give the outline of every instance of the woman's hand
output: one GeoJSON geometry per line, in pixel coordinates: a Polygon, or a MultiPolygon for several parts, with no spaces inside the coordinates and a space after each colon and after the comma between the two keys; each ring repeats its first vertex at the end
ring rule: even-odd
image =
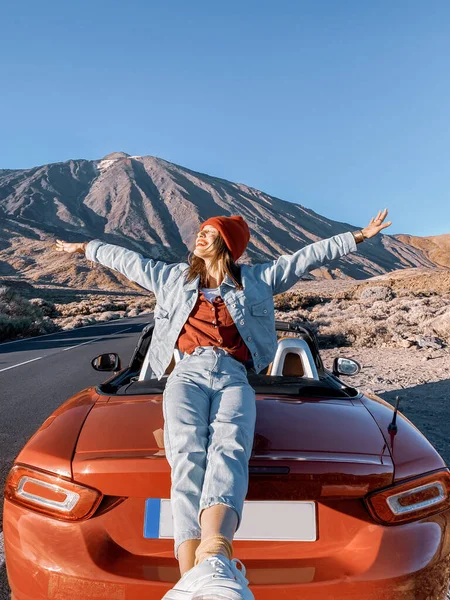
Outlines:
{"type": "Polygon", "coordinates": [[[65,242],[61,240],[57,239],[55,244],[54,249],[59,252],[75,253],[76,252],[81,253],[85,253],[87,244],[89,242],[73,243],[65,242]]]}
{"type": "Polygon", "coordinates": [[[374,218],[372,218],[369,224],[366,228],[362,229],[362,232],[365,238],[371,238],[378,234],[382,230],[390,226],[393,223],[389,221],[385,223],[383,222],[387,216],[388,212],[387,208],[382,211],[379,211],[377,216],[374,218]]]}

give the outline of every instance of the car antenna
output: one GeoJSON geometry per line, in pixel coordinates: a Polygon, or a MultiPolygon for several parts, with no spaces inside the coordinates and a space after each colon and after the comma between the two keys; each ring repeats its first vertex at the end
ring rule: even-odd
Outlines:
{"type": "Polygon", "coordinates": [[[389,425],[388,427],[388,431],[394,434],[397,433],[398,429],[396,422],[399,404],[399,397],[397,394],[396,398],[396,402],[392,421],[389,425]]]}

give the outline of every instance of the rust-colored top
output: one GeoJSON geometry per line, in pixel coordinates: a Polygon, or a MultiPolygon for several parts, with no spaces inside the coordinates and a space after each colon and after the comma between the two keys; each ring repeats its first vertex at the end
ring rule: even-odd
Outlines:
{"type": "Polygon", "coordinates": [[[192,353],[197,346],[218,346],[228,351],[236,359],[244,363],[251,358],[251,354],[240,335],[222,298],[218,295],[211,303],[206,298],[200,289],[196,303],[180,333],[177,343],[179,350],[184,353],[192,353]]]}

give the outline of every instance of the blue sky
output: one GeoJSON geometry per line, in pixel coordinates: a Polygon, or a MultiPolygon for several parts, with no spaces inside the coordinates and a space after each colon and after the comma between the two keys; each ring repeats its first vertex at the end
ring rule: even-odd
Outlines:
{"type": "Polygon", "coordinates": [[[97,159],[113,151],[158,156],[198,171],[247,184],[288,201],[300,203],[328,217],[363,227],[379,208],[389,207],[394,224],[387,232],[432,235],[450,232],[450,3],[446,0],[289,0],[278,2],[259,0],[196,1],[100,0],[69,2],[23,0],[3,4],[0,41],[2,91],[0,95],[0,168],[22,168],[74,158],[97,159]]]}

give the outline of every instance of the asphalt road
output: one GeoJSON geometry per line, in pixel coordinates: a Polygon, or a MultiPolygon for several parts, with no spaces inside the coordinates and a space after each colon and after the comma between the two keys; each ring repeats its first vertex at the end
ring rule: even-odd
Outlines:
{"type": "MultiPolygon", "coordinates": [[[[64,332],[12,342],[0,344],[0,485],[1,491],[0,520],[0,533],[2,531],[3,501],[3,490],[6,477],[15,458],[25,443],[52,412],[75,393],[87,387],[98,384],[110,377],[112,373],[101,373],[94,370],[90,363],[95,356],[108,352],[117,352],[120,356],[123,365],[128,364],[142,329],[154,316],[146,314],[138,317],[117,320],[64,332]]],[[[10,596],[2,550],[3,536],[0,534],[0,600],[9,600],[10,596]]]]}

